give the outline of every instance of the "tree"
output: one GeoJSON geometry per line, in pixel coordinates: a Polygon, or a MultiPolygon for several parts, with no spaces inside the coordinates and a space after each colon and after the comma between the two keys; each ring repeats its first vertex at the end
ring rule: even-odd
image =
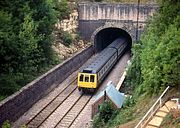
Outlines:
{"type": "Polygon", "coordinates": [[[0,8],[1,8],[0,13],[0,57],[1,61],[0,66],[0,95],[7,95],[11,94],[16,91],[22,86],[29,82],[44,68],[53,63],[53,53],[51,48],[52,42],[52,33],[55,23],[57,19],[56,17],[56,13],[54,9],[54,4],[52,0],[40,0],[38,1],[20,0],[13,1],[9,0],[1,1],[0,8]]]}
{"type": "Polygon", "coordinates": [[[174,86],[178,86],[180,83],[180,73],[179,68],[180,70],[179,64],[180,54],[179,56],[178,51],[180,51],[180,43],[179,45],[180,37],[180,32],[179,28],[180,24],[180,2],[176,1],[172,2],[173,1],[166,1],[162,0],[161,4],[160,5],[159,11],[149,22],[147,28],[145,32],[141,38],[141,43],[137,45],[139,45],[138,50],[136,46],[135,48],[134,57],[132,58],[136,58],[136,61],[133,60],[132,64],[130,68],[129,75],[127,78],[133,78],[128,81],[134,82],[132,81],[137,80],[138,81],[134,83],[138,83],[138,87],[135,91],[139,94],[145,93],[151,95],[160,93],[165,87],[169,85],[174,86]],[[136,71],[138,78],[140,78],[141,78],[139,83],[139,79],[135,79],[134,76],[134,72],[136,71]],[[140,66],[140,68],[136,67],[140,66]],[[137,63],[137,65],[134,64],[137,63]]]}
{"type": "Polygon", "coordinates": [[[70,12],[69,7],[67,1],[68,0],[54,0],[54,5],[55,3],[54,9],[56,10],[57,16],[60,21],[63,19],[67,19],[69,16],[70,12]]]}

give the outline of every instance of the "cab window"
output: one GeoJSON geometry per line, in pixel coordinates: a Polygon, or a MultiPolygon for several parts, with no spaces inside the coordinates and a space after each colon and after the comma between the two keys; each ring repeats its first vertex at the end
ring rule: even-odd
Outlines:
{"type": "Polygon", "coordinates": [[[89,76],[85,76],[85,82],[89,82],[89,76]]]}
{"type": "Polygon", "coordinates": [[[92,74],[90,77],[90,82],[94,82],[94,76],[92,74]]]}
{"type": "Polygon", "coordinates": [[[82,73],[80,76],[80,81],[83,81],[84,75],[82,73]]]}

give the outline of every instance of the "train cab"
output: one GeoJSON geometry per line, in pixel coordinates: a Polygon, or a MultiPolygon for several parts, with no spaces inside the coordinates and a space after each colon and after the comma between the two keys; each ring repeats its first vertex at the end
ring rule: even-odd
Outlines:
{"type": "Polygon", "coordinates": [[[78,73],[78,89],[84,91],[86,89],[95,89],[97,86],[97,75],[96,74],[91,71],[93,70],[88,69],[84,69],[83,71],[78,73]]]}

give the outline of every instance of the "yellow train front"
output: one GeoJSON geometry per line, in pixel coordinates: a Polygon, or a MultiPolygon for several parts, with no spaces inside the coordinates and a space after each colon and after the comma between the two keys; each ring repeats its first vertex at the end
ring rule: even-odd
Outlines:
{"type": "Polygon", "coordinates": [[[90,90],[94,92],[97,87],[98,87],[105,77],[109,72],[114,65],[122,55],[125,51],[127,47],[127,43],[125,39],[121,38],[119,38],[114,41],[106,48],[91,59],[91,62],[80,70],[78,74],[78,88],[81,92],[81,89],[83,92],[87,90],[90,90]]]}
{"type": "Polygon", "coordinates": [[[78,88],[80,92],[82,89],[83,93],[85,90],[89,90],[94,91],[95,88],[97,88],[97,75],[96,74],[88,73],[80,73],[82,72],[78,73],[78,88]]]}

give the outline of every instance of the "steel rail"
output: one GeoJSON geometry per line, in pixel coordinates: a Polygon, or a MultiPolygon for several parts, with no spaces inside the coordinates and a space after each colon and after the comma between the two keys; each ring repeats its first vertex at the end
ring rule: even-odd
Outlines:
{"type": "Polygon", "coordinates": [[[33,125],[33,127],[38,127],[46,120],[49,116],[50,115],[65,101],[76,89],[78,87],[76,87],[62,100],[63,101],[59,103],[46,117],[45,116],[43,120],[39,120],[35,126],[33,124],[34,120],[36,122],[35,120],[38,118],[38,114],[39,115],[47,108],[52,104],[53,104],[53,103],[57,98],[63,94],[63,92],[65,92],[70,86],[71,84],[73,86],[75,82],[77,79],[76,79],[72,81],[68,84],[68,85],[64,87],[64,89],[60,92],[46,105],[40,110],[42,111],[40,111],[30,120],[25,124],[29,127],[31,126],[29,125],[33,125]]]}

